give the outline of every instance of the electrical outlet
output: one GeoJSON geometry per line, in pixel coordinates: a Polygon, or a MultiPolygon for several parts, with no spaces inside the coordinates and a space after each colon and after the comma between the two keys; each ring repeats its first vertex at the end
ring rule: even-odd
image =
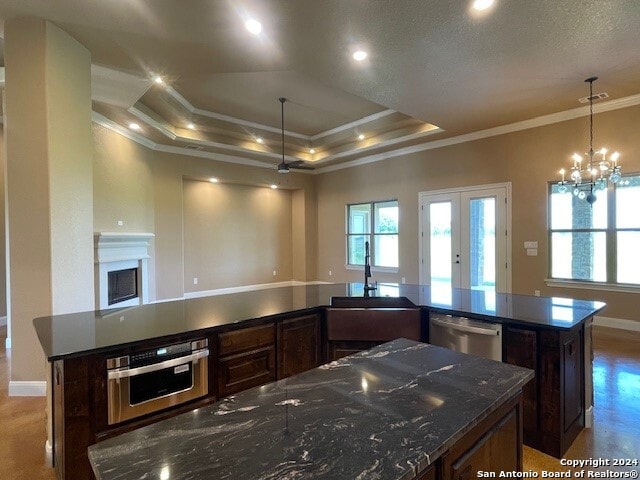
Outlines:
{"type": "Polygon", "coordinates": [[[406,283],[406,278],[404,277],[401,278],[401,283],[404,284],[406,283]]]}
{"type": "Polygon", "coordinates": [[[125,223],[121,220],[118,220],[117,223],[118,226],[123,226],[124,224],[125,223]]]}
{"type": "Polygon", "coordinates": [[[276,270],[273,270],[273,276],[276,276],[277,274],[276,270]]]}
{"type": "Polygon", "coordinates": [[[534,290],[534,295],[539,297],[540,295],[540,290],[534,290]]]}
{"type": "Polygon", "coordinates": [[[196,285],[198,284],[198,279],[197,277],[193,277],[193,284],[196,285]]]}
{"type": "Polygon", "coordinates": [[[332,272],[330,269],[328,273],[330,277],[331,275],[332,277],[332,272]]]}

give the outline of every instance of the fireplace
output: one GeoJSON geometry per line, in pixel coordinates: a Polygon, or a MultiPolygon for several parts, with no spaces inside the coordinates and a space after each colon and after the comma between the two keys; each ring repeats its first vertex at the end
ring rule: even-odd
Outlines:
{"type": "Polygon", "coordinates": [[[149,302],[149,274],[148,267],[150,243],[155,235],[151,233],[132,233],[100,232],[95,234],[95,275],[96,309],[118,308],[144,304],[149,302]]]}
{"type": "Polygon", "coordinates": [[[112,305],[116,303],[123,302],[138,297],[138,268],[129,268],[127,269],[111,271],[107,272],[108,278],[108,305],[112,305]]]}

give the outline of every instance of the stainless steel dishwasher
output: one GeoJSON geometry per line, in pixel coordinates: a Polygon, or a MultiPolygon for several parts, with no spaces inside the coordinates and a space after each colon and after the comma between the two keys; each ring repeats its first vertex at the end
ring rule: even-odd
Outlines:
{"type": "Polygon", "coordinates": [[[502,325],[482,321],[436,313],[430,313],[429,328],[429,340],[431,344],[457,351],[499,361],[502,361],[502,325]]]}

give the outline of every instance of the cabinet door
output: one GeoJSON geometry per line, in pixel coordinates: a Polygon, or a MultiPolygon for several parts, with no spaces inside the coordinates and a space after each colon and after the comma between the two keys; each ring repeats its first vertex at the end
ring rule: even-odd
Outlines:
{"type": "Polygon", "coordinates": [[[417,480],[436,480],[437,478],[435,465],[432,464],[425,470],[420,473],[416,479],[417,480]]]}
{"type": "Polygon", "coordinates": [[[523,427],[526,432],[537,432],[538,428],[537,387],[538,376],[537,367],[537,335],[535,331],[508,327],[503,331],[503,340],[505,345],[504,352],[504,361],[507,363],[531,369],[536,371],[536,377],[529,382],[523,389],[523,427]]]}
{"type": "Polygon", "coordinates": [[[568,430],[575,421],[582,413],[582,406],[583,402],[581,393],[582,391],[582,357],[580,337],[579,333],[563,342],[563,368],[564,390],[564,431],[568,430]]]}
{"type": "Polygon", "coordinates": [[[518,435],[517,410],[514,409],[484,435],[466,452],[452,463],[447,478],[459,480],[473,479],[478,478],[478,472],[490,472],[513,471],[519,470],[518,445],[518,435]]]}
{"type": "Polygon", "coordinates": [[[278,357],[278,378],[282,379],[317,367],[321,362],[320,320],[317,314],[282,321],[278,324],[277,331],[278,357]]]}

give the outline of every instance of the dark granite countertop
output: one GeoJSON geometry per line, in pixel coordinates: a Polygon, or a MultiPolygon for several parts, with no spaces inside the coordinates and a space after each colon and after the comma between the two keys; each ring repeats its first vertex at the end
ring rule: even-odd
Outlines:
{"type": "MultiPolygon", "coordinates": [[[[308,310],[330,305],[332,297],[344,296],[363,297],[363,283],[317,284],[274,288],[149,304],[134,307],[41,317],[34,320],[34,325],[45,354],[49,361],[66,357],[106,351],[116,346],[131,344],[149,339],[218,328],[254,319],[268,318],[277,315],[308,310]]],[[[458,315],[469,315],[495,322],[526,324],[544,328],[571,329],[604,308],[605,303],[561,298],[539,297],[457,289],[438,289],[427,286],[403,284],[381,284],[371,296],[386,297],[405,297],[416,305],[458,315]]]]}
{"type": "Polygon", "coordinates": [[[99,480],[128,480],[148,478],[184,479],[373,479],[410,479],[434,461],[466,433],[519,391],[533,376],[533,371],[404,339],[399,339],[284,380],[246,391],[211,405],[124,434],[89,447],[89,458],[99,480]]]}

